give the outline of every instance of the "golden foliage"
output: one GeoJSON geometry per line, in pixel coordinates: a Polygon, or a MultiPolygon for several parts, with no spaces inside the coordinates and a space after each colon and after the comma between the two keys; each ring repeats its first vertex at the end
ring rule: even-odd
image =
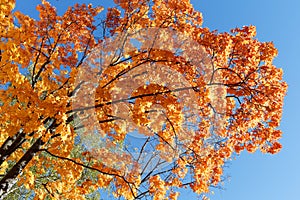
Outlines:
{"type": "Polygon", "coordinates": [[[234,29],[229,33],[218,33],[202,26],[202,15],[186,0],[114,0],[116,6],[107,10],[106,17],[100,27],[98,17],[103,8],[76,4],[59,17],[54,6],[45,0],[35,8],[39,11],[39,19],[34,19],[18,11],[12,11],[16,1],[8,0],[0,0],[0,85],[0,114],[1,174],[5,174],[1,183],[5,183],[7,174],[13,173],[9,165],[18,165],[18,160],[27,159],[26,167],[20,168],[22,173],[13,174],[12,178],[18,178],[18,184],[35,192],[35,199],[84,199],[86,195],[100,188],[110,188],[115,196],[128,199],[141,198],[151,195],[155,199],[176,199],[179,195],[175,188],[190,187],[195,193],[208,193],[210,185],[216,185],[221,182],[224,162],[235,154],[245,150],[252,153],[259,149],[264,152],[275,154],[282,148],[278,141],[283,134],[278,128],[281,119],[284,97],[288,86],[282,79],[283,71],[272,64],[273,59],[278,53],[272,42],[261,42],[256,39],[256,30],[253,25],[234,29]],[[127,148],[130,143],[126,143],[132,132],[140,133],[145,140],[133,140],[137,147],[121,152],[117,150],[127,148]],[[91,146],[98,145],[98,149],[85,149],[75,142],[79,134],[81,140],[89,140],[91,146]],[[140,32],[140,36],[135,38],[141,45],[129,41],[130,36],[140,32]],[[98,84],[94,94],[89,89],[93,83],[98,84]],[[176,37],[168,37],[171,30],[177,33],[176,37]],[[151,31],[153,27],[168,31],[151,31]],[[84,61],[88,56],[90,68],[84,61]],[[78,96],[82,97],[81,101],[74,102],[78,96]],[[143,35],[143,29],[149,29],[148,33],[143,35]],[[101,63],[102,71],[96,69],[101,63]],[[25,152],[31,152],[32,157],[28,156],[25,152]],[[10,145],[10,149],[5,149],[5,145],[10,145]],[[196,45],[191,42],[185,38],[190,38],[196,45]],[[80,70],[86,68],[85,74],[80,70]],[[100,146],[97,141],[103,140],[100,146]],[[197,66],[200,62],[202,67],[197,66]]]}

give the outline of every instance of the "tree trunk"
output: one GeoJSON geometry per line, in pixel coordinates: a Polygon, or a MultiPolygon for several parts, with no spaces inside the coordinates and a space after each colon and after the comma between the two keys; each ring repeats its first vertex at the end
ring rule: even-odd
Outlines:
{"type": "Polygon", "coordinates": [[[12,137],[8,137],[5,142],[4,142],[0,148],[0,167],[2,164],[6,159],[9,156],[25,141],[25,136],[26,134],[20,130],[17,134],[12,137]]]}
{"type": "Polygon", "coordinates": [[[1,180],[0,183],[0,198],[2,198],[4,196],[9,193],[9,191],[13,185],[17,182],[17,176],[22,173],[22,171],[30,161],[33,157],[40,149],[40,147],[45,143],[40,139],[42,138],[40,138],[36,140],[36,141],[27,151],[22,157],[9,171],[1,180]]]}

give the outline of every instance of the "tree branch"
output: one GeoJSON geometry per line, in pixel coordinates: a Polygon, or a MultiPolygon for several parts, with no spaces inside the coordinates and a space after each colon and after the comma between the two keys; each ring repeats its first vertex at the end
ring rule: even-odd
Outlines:
{"type": "Polygon", "coordinates": [[[5,195],[15,183],[16,181],[17,176],[21,173],[26,166],[31,160],[34,156],[40,149],[40,148],[44,143],[40,136],[34,143],[27,151],[22,157],[9,171],[1,180],[0,183],[0,196],[5,195]]]}
{"type": "Polygon", "coordinates": [[[52,153],[46,149],[41,149],[38,151],[43,151],[56,158],[68,161],[85,168],[96,171],[102,174],[112,176],[118,177],[122,179],[129,187],[134,198],[135,196],[135,195],[132,189],[131,185],[135,186],[135,184],[126,180],[126,178],[124,176],[120,175],[117,173],[112,173],[103,171],[97,168],[86,165],[82,163],[76,161],[72,159],[64,157],[57,155],[56,155],[52,153]]]}

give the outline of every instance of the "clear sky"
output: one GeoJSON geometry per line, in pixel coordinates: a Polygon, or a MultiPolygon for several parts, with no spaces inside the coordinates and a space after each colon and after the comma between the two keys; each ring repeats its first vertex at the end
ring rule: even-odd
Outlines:
{"type": "Polygon", "coordinates": [[[232,28],[251,24],[257,26],[257,38],[261,41],[273,41],[275,45],[279,50],[279,54],[274,63],[278,67],[283,68],[284,72],[284,78],[289,85],[288,94],[285,99],[284,111],[281,126],[284,134],[281,140],[283,147],[282,151],[276,155],[266,155],[259,152],[252,154],[245,152],[230,162],[229,167],[224,170],[231,178],[224,186],[224,191],[216,191],[214,196],[212,196],[211,200],[296,200],[300,199],[300,151],[299,147],[300,137],[300,119],[299,115],[300,111],[300,68],[298,59],[300,58],[300,1],[296,0],[253,0],[249,1],[233,0],[228,0],[224,1],[220,0],[191,0],[195,8],[203,13],[204,21],[204,25],[212,29],[217,29],[221,32],[228,31],[232,28]]]}
{"type": "MultiPolygon", "coordinates": [[[[273,41],[275,45],[279,50],[279,54],[275,61],[277,67],[283,68],[284,72],[284,79],[289,83],[288,94],[285,100],[284,111],[281,126],[284,134],[281,140],[283,147],[282,151],[276,155],[267,155],[259,152],[252,154],[245,152],[231,161],[225,169],[225,173],[230,177],[224,184],[224,190],[215,190],[215,194],[211,196],[211,200],[300,200],[300,144],[300,116],[300,68],[298,59],[300,59],[300,1],[296,0],[253,0],[249,1],[233,0],[191,0],[195,8],[203,13],[204,19],[204,25],[212,30],[217,28],[220,32],[227,31],[233,28],[251,24],[257,26],[257,38],[261,41],[273,41]]],[[[17,8],[34,17],[34,4],[39,1],[17,0],[17,8]]],[[[63,8],[76,2],[89,2],[89,0],[83,0],[77,1],[65,0],[53,1],[51,3],[59,8],[63,8]]],[[[189,192],[183,192],[180,199],[197,199],[197,197],[189,192]]],[[[93,4],[108,5],[110,0],[92,0],[93,4]]]]}

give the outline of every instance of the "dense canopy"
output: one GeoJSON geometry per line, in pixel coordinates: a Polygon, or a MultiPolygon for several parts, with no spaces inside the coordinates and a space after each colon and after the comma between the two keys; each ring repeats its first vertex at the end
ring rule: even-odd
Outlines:
{"type": "Polygon", "coordinates": [[[279,128],[287,85],[282,79],[282,70],[272,64],[277,51],[272,42],[261,42],[256,39],[256,30],[253,25],[232,29],[230,33],[219,33],[202,26],[202,15],[186,0],[114,0],[115,6],[107,9],[86,4],[70,6],[62,16],[58,15],[55,7],[45,0],[35,8],[40,12],[38,20],[14,10],[14,0],[1,0],[0,7],[0,179],[0,196],[6,198],[32,197],[36,199],[87,199],[96,198],[100,191],[110,191],[116,198],[135,199],[176,199],[179,195],[178,188],[191,188],[195,193],[202,194],[208,193],[211,187],[222,183],[224,162],[244,150],[250,152],[277,153],[281,148],[280,140],[282,133],[279,128]]]}

